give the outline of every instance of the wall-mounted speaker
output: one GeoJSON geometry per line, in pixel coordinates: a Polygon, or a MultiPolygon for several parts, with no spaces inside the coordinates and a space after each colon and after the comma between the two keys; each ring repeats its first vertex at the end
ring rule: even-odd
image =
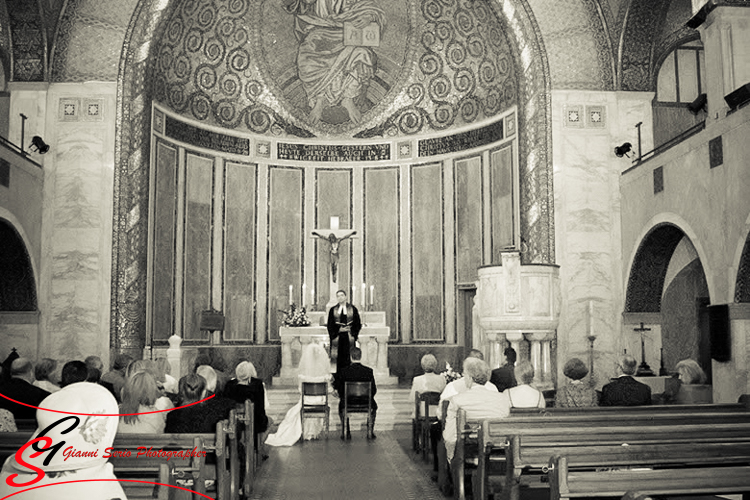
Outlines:
{"type": "Polygon", "coordinates": [[[750,83],[746,83],[740,87],[724,97],[731,110],[734,110],[746,103],[750,101],[750,83]]]}
{"type": "Polygon", "coordinates": [[[729,307],[726,303],[722,305],[714,305],[708,307],[708,313],[710,340],[711,356],[715,361],[725,362],[731,360],[731,338],[729,314],[729,307]]]}

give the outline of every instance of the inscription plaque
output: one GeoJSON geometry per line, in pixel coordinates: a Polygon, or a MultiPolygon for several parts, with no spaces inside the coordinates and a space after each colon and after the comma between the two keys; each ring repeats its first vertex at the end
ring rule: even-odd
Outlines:
{"type": "Polygon", "coordinates": [[[390,144],[358,145],[334,145],[312,144],[292,144],[279,142],[277,146],[278,160],[292,160],[316,162],[347,162],[389,160],[391,157],[390,144]]]}
{"type": "Polygon", "coordinates": [[[199,128],[179,121],[167,115],[166,120],[165,134],[173,139],[196,146],[232,154],[245,155],[250,155],[250,140],[248,139],[223,134],[199,128]]]}
{"type": "Polygon", "coordinates": [[[418,142],[418,156],[421,157],[431,156],[456,152],[486,145],[503,139],[503,120],[497,122],[475,130],[472,130],[449,136],[435,138],[423,139],[418,142]]]}

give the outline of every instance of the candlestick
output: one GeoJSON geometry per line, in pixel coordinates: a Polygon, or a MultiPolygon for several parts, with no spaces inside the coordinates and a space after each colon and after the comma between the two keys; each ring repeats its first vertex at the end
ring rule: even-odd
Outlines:
{"type": "Polygon", "coordinates": [[[364,283],[362,283],[361,288],[362,286],[361,303],[364,306],[366,303],[366,284],[364,283]]]}
{"type": "Polygon", "coordinates": [[[306,293],[306,285],[304,282],[302,286],[301,304],[302,306],[306,305],[304,304],[306,293]]]}
{"type": "Polygon", "coordinates": [[[293,304],[293,285],[289,285],[289,303],[290,305],[293,304]]]}
{"type": "Polygon", "coordinates": [[[370,288],[370,305],[372,306],[374,302],[374,285],[371,285],[370,288]]]}
{"type": "Polygon", "coordinates": [[[339,228],[339,217],[335,216],[332,216],[330,219],[330,225],[332,230],[338,230],[339,228]]]}

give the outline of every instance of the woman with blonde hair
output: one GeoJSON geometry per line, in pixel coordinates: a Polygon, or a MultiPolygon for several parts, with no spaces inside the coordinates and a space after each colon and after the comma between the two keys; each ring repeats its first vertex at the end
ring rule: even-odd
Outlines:
{"type": "Polygon", "coordinates": [[[706,384],[707,380],[707,375],[696,361],[691,359],[687,359],[677,362],[676,369],[680,383],[679,388],[674,399],[674,403],[679,404],[693,404],[712,403],[712,386],[706,384]]]}
{"type": "Polygon", "coordinates": [[[156,405],[156,401],[162,396],[152,372],[142,371],[134,374],[126,380],[122,393],[122,402],[120,406],[120,424],[118,430],[118,434],[135,433],[164,433],[167,412],[151,413],[159,410],[156,405]]]}
{"type": "Polygon", "coordinates": [[[514,387],[507,389],[503,392],[509,397],[511,408],[546,408],[546,403],[542,392],[531,386],[534,378],[534,367],[530,362],[526,361],[518,364],[514,367],[514,372],[518,385],[514,387]]]}
{"type": "MultiPolygon", "coordinates": [[[[304,430],[302,426],[301,417],[302,397],[299,402],[290,408],[274,434],[269,434],[265,442],[269,446],[290,446],[294,444],[301,438],[308,440],[319,438],[323,430],[323,422],[319,419],[306,419],[304,430]]],[[[330,394],[331,368],[329,355],[321,345],[316,343],[310,343],[305,346],[300,360],[299,389],[301,394],[303,382],[327,382],[330,394]]],[[[305,401],[312,404],[325,401],[326,396],[306,396],[305,401]]]]}

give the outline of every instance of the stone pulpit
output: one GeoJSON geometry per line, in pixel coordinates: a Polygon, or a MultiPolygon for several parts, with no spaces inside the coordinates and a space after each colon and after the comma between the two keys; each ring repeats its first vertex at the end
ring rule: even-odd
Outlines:
{"type": "MultiPolygon", "coordinates": [[[[330,342],[326,324],[328,311],[316,311],[307,313],[312,325],[305,327],[281,327],[279,331],[281,340],[281,368],[279,377],[273,377],[273,385],[289,386],[298,384],[299,364],[302,350],[306,343],[316,342],[323,345],[326,350],[330,352],[330,342]]],[[[390,335],[390,329],[386,324],[385,312],[379,311],[366,312],[360,311],[362,326],[358,339],[359,346],[362,351],[362,364],[373,369],[377,385],[397,385],[398,381],[397,377],[390,376],[388,365],[388,342],[390,335]]],[[[332,363],[332,372],[335,371],[335,363],[332,363]]]]}

